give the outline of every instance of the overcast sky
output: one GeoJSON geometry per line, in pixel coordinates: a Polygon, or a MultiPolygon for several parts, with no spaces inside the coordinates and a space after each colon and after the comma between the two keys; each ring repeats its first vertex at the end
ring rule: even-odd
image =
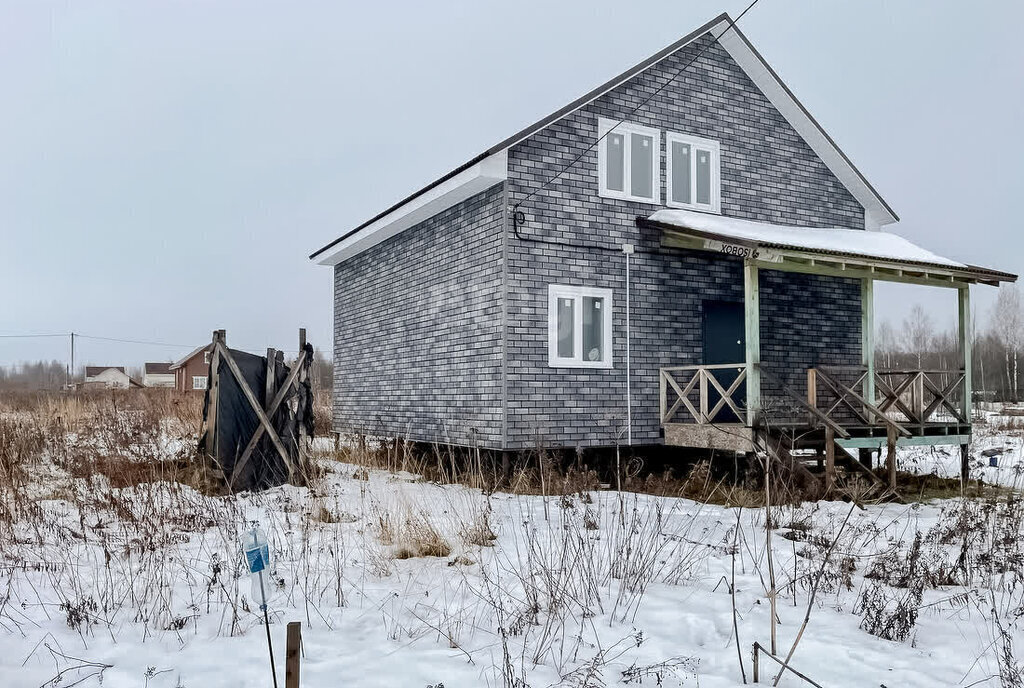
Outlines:
{"type": "MultiPolygon", "coordinates": [[[[725,11],[738,15],[746,2],[565,1],[356,3],[214,2],[0,2],[0,334],[77,333],[182,345],[145,346],[86,340],[79,343],[78,362],[129,364],[175,358],[225,327],[230,346],[295,349],[296,328],[305,326],[314,345],[329,349],[332,317],[331,269],[309,263],[306,255],[395,201],[725,11]]],[[[1013,272],[1023,272],[1020,200],[1024,186],[1024,67],[1019,38],[1024,2],[971,2],[762,0],[740,23],[745,34],[903,219],[887,228],[945,256],[1013,272]]],[[[934,309],[936,321],[952,325],[956,302],[952,289],[878,288],[877,315],[899,321],[915,299],[934,309]]],[[[67,356],[66,339],[0,339],[0,363],[67,356]]],[[[976,310],[987,316],[996,290],[975,287],[976,310]]]]}

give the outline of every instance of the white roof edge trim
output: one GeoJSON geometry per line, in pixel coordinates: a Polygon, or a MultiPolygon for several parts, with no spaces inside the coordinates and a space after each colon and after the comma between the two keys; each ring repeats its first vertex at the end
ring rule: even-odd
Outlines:
{"type": "MultiPolygon", "coordinates": [[[[867,230],[879,230],[881,226],[897,222],[898,218],[820,126],[807,112],[751,45],[736,25],[730,26],[730,20],[723,19],[654,61],[636,74],[625,72],[602,89],[591,93],[573,107],[540,128],[530,127],[498,145],[505,145],[501,150],[493,152],[472,167],[407,202],[388,215],[361,229],[314,259],[319,265],[334,265],[431,216],[424,215],[414,222],[406,224],[376,240],[369,240],[371,234],[409,214],[416,213],[443,189],[450,193],[465,179],[475,178],[470,173],[482,166],[500,163],[504,175],[493,183],[507,179],[507,153],[510,148],[594,102],[604,95],[643,73],[709,33],[714,36],[741,68],[839,180],[865,209],[864,225],[867,230]]],[[[470,193],[448,205],[439,204],[433,214],[440,212],[486,188],[471,183],[470,193]]]]}
{"type": "Polygon", "coordinates": [[[487,157],[450,179],[415,198],[335,245],[316,259],[317,264],[334,266],[465,200],[507,179],[507,149],[487,157]]]}
{"type": "Polygon", "coordinates": [[[927,264],[965,270],[970,266],[931,252],[894,233],[878,231],[870,232],[859,229],[785,226],[692,211],[671,209],[656,211],[648,217],[650,221],[684,230],[691,230],[737,240],[777,246],[790,246],[805,250],[829,252],[890,261],[927,264]]]}
{"type": "MultiPolygon", "coordinates": [[[[723,33],[718,41],[797,132],[865,209],[865,228],[875,230],[899,220],[824,131],[822,127],[812,119],[787,88],[772,71],[764,60],[751,46],[737,28],[723,33]]],[[[716,28],[729,25],[723,21],[716,28]]]]}
{"type": "Polygon", "coordinates": [[[176,370],[181,368],[186,362],[211,345],[209,344],[203,344],[193,350],[177,361],[176,361],[170,365],[169,370],[176,370]]]}

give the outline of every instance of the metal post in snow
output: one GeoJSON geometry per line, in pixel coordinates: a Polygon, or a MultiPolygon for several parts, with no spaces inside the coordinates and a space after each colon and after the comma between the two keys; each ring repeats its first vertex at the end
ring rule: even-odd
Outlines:
{"type": "Polygon", "coordinates": [[[264,616],[265,624],[273,681],[274,688],[277,688],[276,671],[272,646],[271,633],[269,627],[268,608],[266,602],[266,596],[264,584],[263,570],[258,573],[262,601],[261,606],[264,616]]]}
{"type": "Polygon", "coordinates": [[[259,528],[254,528],[246,534],[243,540],[243,549],[247,565],[251,573],[256,576],[259,584],[260,602],[260,607],[263,612],[267,637],[268,647],[274,688],[277,688],[276,671],[273,652],[266,595],[266,590],[263,572],[269,564],[269,545],[265,535],[259,528]]]}

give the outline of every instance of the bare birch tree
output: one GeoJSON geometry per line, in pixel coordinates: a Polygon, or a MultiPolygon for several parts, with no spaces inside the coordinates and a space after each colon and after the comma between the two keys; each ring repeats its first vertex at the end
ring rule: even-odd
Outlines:
{"type": "Polygon", "coordinates": [[[1021,309],[1020,293],[1016,285],[1005,285],[1000,288],[992,316],[994,330],[1000,343],[1004,349],[1004,355],[1007,389],[1015,401],[1019,398],[1018,393],[1017,361],[1024,330],[1024,316],[1021,309]]]}
{"type": "Polygon", "coordinates": [[[894,356],[898,351],[898,343],[895,331],[888,319],[884,319],[877,329],[875,347],[881,359],[879,362],[881,368],[889,369],[893,367],[893,362],[894,356]]]}
{"type": "Polygon", "coordinates": [[[915,304],[910,313],[904,320],[903,327],[908,351],[915,355],[918,369],[923,368],[923,356],[928,350],[934,337],[934,327],[930,316],[920,304],[915,304]]]}

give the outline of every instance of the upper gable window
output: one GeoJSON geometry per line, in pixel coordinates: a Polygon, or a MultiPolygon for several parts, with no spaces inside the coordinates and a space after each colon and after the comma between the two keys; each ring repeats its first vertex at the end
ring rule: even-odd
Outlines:
{"type": "Polygon", "coordinates": [[[599,118],[598,176],[599,175],[599,196],[660,204],[660,131],[631,123],[599,118]]]}
{"type": "Polygon", "coordinates": [[[720,147],[717,141],[668,132],[666,136],[667,158],[667,206],[720,213],[720,147]]]}

